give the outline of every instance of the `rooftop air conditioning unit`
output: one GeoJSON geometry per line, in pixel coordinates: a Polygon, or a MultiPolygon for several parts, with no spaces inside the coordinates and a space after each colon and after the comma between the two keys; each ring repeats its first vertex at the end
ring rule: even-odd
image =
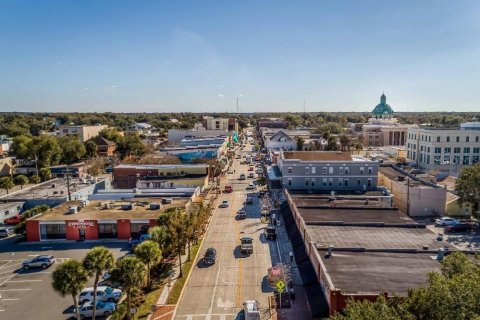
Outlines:
{"type": "Polygon", "coordinates": [[[168,204],[172,203],[172,198],[162,198],[162,204],[168,204]]]}
{"type": "Polygon", "coordinates": [[[76,206],[71,206],[70,208],[69,206],[68,212],[69,214],[73,214],[77,213],[78,209],[78,207],[76,206]]]}
{"type": "Polygon", "coordinates": [[[132,204],[134,203],[131,203],[127,204],[123,204],[122,206],[122,210],[132,210],[134,205],[132,204]]]}
{"type": "Polygon", "coordinates": [[[51,188],[56,188],[57,187],[56,183],[53,183],[51,186],[51,188]]]}
{"type": "Polygon", "coordinates": [[[161,208],[161,204],[157,203],[150,203],[150,210],[159,210],[161,208]]]}

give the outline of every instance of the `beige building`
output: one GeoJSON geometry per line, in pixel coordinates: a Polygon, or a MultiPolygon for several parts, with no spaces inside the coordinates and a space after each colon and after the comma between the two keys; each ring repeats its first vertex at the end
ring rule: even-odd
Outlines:
{"type": "Polygon", "coordinates": [[[421,168],[428,170],[435,170],[456,173],[460,172],[463,167],[479,162],[480,158],[480,122],[462,123],[459,129],[420,128],[411,127],[408,132],[407,147],[407,157],[415,162],[421,168]]]}
{"type": "Polygon", "coordinates": [[[202,120],[202,124],[205,129],[208,130],[221,130],[234,131],[238,131],[238,122],[236,118],[216,118],[209,116],[204,116],[202,120]]]}
{"type": "Polygon", "coordinates": [[[378,180],[378,184],[384,186],[390,191],[393,196],[394,205],[411,217],[436,216],[445,215],[446,211],[447,197],[447,193],[445,189],[424,181],[410,178],[402,171],[390,166],[383,166],[379,168],[378,180]]]}
{"type": "Polygon", "coordinates": [[[12,162],[12,158],[10,157],[6,157],[4,158],[0,158],[0,177],[7,176],[12,176],[14,167],[12,162]]]}
{"type": "Polygon", "coordinates": [[[92,138],[98,136],[99,132],[108,127],[107,125],[95,125],[91,126],[85,125],[79,125],[77,126],[62,126],[60,129],[60,136],[73,135],[77,135],[79,138],[81,142],[85,142],[92,138]]]}
{"type": "Polygon", "coordinates": [[[376,106],[372,112],[372,116],[368,121],[368,123],[360,126],[357,124],[353,124],[352,130],[359,131],[361,126],[361,133],[363,137],[365,146],[373,147],[392,146],[404,146],[406,143],[408,128],[413,125],[400,124],[394,116],[394,111],[386,102],[386,97],[383,93],[380,99],[380,103],[376,106]]]}

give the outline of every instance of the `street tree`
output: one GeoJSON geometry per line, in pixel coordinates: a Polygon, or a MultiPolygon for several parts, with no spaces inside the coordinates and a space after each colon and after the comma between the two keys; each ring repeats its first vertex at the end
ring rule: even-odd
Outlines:
{"type": "Polygon", "coordinates": [[[478,205],[480,201],[480,163],[476,163],[476,164],[469,166],[463,168],[456,182],[455,188],[459,197],[461,202],[470,202],[476,206],[478,211],[478,205]]]}
{"type": "Polygon", "coordinates": [[[341,151],[349,151],[351,145],[351,141],[349,136],[345,134],[342,134],[339,139],[339,140],[341,147],[341,151]]]}
{"type": "Polygon", "coordinates": [[[69,164],[76,162],[86,155],[86,150],[84,144],[80,141],[78,137],[74,135],[69,135],[58,138],[59,144],[62,150],[62,162],[69,164]]]}
{"type": "Polygon", "coordinates": [[[131,320],[131,315],[130,313],[132,296],[135,289],[141,286],[144,280],[145,276],[145,265],[141,262],[139,258],[132,256],[128,256],[122,259],[117,260],[116,267],[112,274],[114,279],[119,281],[127,295],[127,320],[131,320]]]}
{"type": "Polygon", "coordinates": [[[161,225],[153,227],[149,229],[149,232],[153,241],[157,242],[164,256],[168,256],[173,250],[173,248],[174,244],[172,236],[167,226],[167,224],[168,220],[166,220],[164,225],[161,225]]]}
{"type": "Polygon", "coordinates": [[[90,157],[95,157],[97,154],[97,145],[94,140],[90,140],[86,142],[85,143],[86,156],[92,158],[90,157]]]}
{"type": "Polygon", "coordinates": [[[20,185],[21,187],[22,190],[24,185],[29,183],[29,178],[24,175],[18,175],[14,177],[14,181],[16,185],[20,185]]]}
{"type": "Polygon", "coordinates": [[[155,241],[149,240],[141,243],[135,248],[135,255],[146,265],[147,269],[147,287],[151,287],[151,276],[150,278],[151,268],[159,263],[162,257],[162,253],[159,244],[155,241]]]}
{"type": "Polygon", "coordinates": [[[5,190],[7,194],[9,194],[9,190],[13,188],[14,184],[13,180],[10,176],[6,176],[1,178],[0,179],[0,188],[5,190]]]}
{"type": "Polygon", "coordinates": [[[302,137],[298,137],[294,140],[296,140],[297,146],[297,151],[303,151],[303,149],[305,141],[302,137]]]}
{"type": "Polygon", "coordinates": [[[58,265],[56,269],[52,274],[52,288],[63,297],[70,295],[73,299],[75,310],[77,320],[80,320],[78,297],[89,279],[88,273],[83,266],[81,262],[75,259],[70,259],[58,265]]]}
{"type": "Polygon", "coordinates": [[[180,272],[179,277],[183,277],[182,264],[181,258],[182,250],[185,244],[185,232],[186,228],[185,213],[181,208],[176,208],[171,212],[171,216],[168,222],[168,227],[176,244],[176,248],[178,257],[179,269],[180,272]]]}
{"type": "MultiPolygon", "coordinates": [[[[89,250],[83,260],[83,265],[89,274],[94,276],[94,282],[93,305],[96,305],[97,291],[99,279],[104,272],[112,270],[115,265],[115,259],[111,251],[105,247],[101,246],[97,246],[89,250]]],[[[92,319],[95,320],[96,315],[96,311],[94,307],[93,311],[93,315],[92,319]]]]}
{"type": "Polygon", "coordinates": [[[46,167],[39,169],[39,175],[41,178],[41,180],[46,181],[50,179],[51,177],[51,172],[50,168],[46,167]]]}
{"type": "Polygon", "coordinates": [[[33,184],[37,184],[41,182],[41,178],[37,175],[33,175],[29,178],[29,182],[33,184]]]}

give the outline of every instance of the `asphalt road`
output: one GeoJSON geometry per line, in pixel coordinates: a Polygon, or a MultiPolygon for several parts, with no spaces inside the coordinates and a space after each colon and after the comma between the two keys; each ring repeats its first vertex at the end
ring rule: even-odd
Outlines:
{"type": "Polygon", "coordinates": [[[59,263],[72,258],[83,259],[87,251],[96,245],[103,245],[111,249],[114,255],[118,257],[128,253],[128,243],[124,242],[71,242],[47,243],[21,244],[17,243],[15,238],[0,240],[0,319],[13,319],[60,320],[73,319],[73,301],[71,296],[63,298],[51,289],[51,274],[59,263]],[[20,270],[22,261],[41,254],[50,254],[56,257],[57,263],[45,270],[39,269],[26,271],[20,270]]]}
{"type": "MultiPolygon", "coordinates": [[[[240,165],[240,160],[235,159],[233,167],[235,174],[229,174],[221,184],[221,190],[227,184],[233,186],[234,193],[222,193],[219,203],[224,200],[229,200],[231,205],[227,208],[217,208],[214,214],[200,252],[175,313],[175,319],[187,320],[212,319],[243,319],[242,304],[245,300],[257,300],[265,315],[261,318],[267,318],[268,306],[268,297],[273,291],[267,284],[266,277],[268,268],[280,260],[276,241],[265,241],[263,229],[266,225],[260,222],[260,200],[257,196],[256,191],[247,191],[246,187],[253,179],[239,181],[238,177],[242,173],[248,174],[248,165],[240,165]],[[239,239],[244,236],[248,236],[254,239],[254,252],[250,256],[242,255],[239,248],[239,239]],[[215,264],[207,267],[202,263],[203,253],[208,246],[217,249],[217,259],[215,264]],[[245,210],[247,214],[247,219],[237,221],[235,217],[238,210],[245,210]],[[247,193],[254,195],[254,203],[248,205],[244,203],[247,193]]],[[[250,146],[245,150],[252,150],[250,146]]]]}

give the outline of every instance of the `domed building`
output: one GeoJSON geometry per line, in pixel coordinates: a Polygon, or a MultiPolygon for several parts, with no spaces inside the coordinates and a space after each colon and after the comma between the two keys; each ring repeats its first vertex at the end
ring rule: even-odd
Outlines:
{"type": "Polygon", "coordinates": [[[386,95],[383,93],[380,98],[380,103],[376,105],[372,111],[372,115],[367,124],[363,124],[362,129],[361,128],[364,141],[364,146],[372,147],[395,146],[405,146],[406,142],[408,128],[412,125],[399,124],[394,116],[394,112],[391,106],[387,102],[386,95]]]}

